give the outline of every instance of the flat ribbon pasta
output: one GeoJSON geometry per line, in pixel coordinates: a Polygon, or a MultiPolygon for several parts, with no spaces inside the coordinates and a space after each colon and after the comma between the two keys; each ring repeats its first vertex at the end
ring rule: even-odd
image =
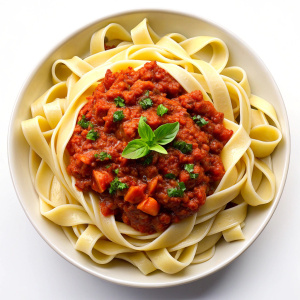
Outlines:
{"type": "Polygon", "coordinates": [[[243,69],[235,66],[228,66],[229,52],[225,43],[218,38],[206,36],[188,38],[178,33],[170,33],[162,37],[158,36],[145,19],[128,33],[121,25],[113,23],[99,30],[92,36],[90,46],[90,55],[83,59],[77,56],[69,59],[59,59],[52,66],[52,76],[54,85],[31,105],[32,118],[21,123],[24,135],[30,147],[30,170],[32,179],[39,197],[41,214],[62,228],[75,249],[87,255],[97,264],[105,264],[115,259],[121,259],[127,261],[136,267],[145,275],[157,270],[171,274],[177,273],[191,264],[202,263],[212,258],[217,248],[216,244],[222,236],[228,242],[244,239],[243,230],[246,220],[248,204],[254,206],[269,203],[274,198],[275,188],[275,178],[270,165],[259,159],[267,157],[271,161],[270,156],[282,137],[275,110],[269,102],[252,94],[246,73],[243,69]],[[87,101],[86,97],[91,94],[108,69],[115,73],[130,66],[136,69],[153,60],[175,78],[188,93],[198,89],[202,92],[204,100],[212,102],[218,111],[224,112],[224,126],[234,131],[233,135],[222,151],[221,156],[226,172],[214,193],[208,197],[198,213],[171,226],[162,233],[146,234],[137,231],[125,224],[116,221],[114,216],[105,217],[101,212],[98,197],[94,192],[84,193],[76,190],[75,181],[67,172],[68,156],[66,146],[73,132],[79,111],[87,101]],[[106,43],[115,43],[116,47],[106,50],[106,43]]]}

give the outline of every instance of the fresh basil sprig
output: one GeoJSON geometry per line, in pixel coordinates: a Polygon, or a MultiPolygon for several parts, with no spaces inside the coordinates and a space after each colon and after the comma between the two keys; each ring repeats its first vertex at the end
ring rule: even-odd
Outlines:
{"type": "Polygon", "coordinates": [[[139,121],[138,130],[139,136],[140,134],[141,139],[137,139],[130,141],[122,153],[122,156],[129,159],[137,159],[145,156],[152,150],[163,154],[167,154],[167,151],[160,145],[165,145],[173,141],[177,134],[179,130],[179,122],[172,123],[168,123],[160,126],[153,132],[150,126],[145,122],[145,118],[141,117],[139,121]]]}

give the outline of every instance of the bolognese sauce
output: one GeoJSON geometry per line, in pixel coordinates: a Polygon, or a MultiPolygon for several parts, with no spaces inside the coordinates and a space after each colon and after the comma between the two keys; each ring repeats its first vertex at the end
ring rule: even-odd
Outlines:
{"type": "Polygon", "coordinates": [[[163,231],[172,224],[196,213],[205,202],[206,196],[212,194],[225,172],[220,153],[232,135],[232,131],[225,128],[223,124],[224,115],[216,110],[211,102],[203,100],[203,94],[199,91],[187,93],[175,79],[155,62],[149,62],[136,71],[130,67],[125,70],[114,73],[108,70],[104,78],[96,88],[92,96],[88,97],[88,102],[80,111],[73,134],[66,148],[71,156],[67,169],[69,174],[75,177],[77,189],[84,192],[93,191],[98,194],[101,213],[105,216],[114,215],[117,220],[129,225],[140,232],[149,234],[163,231]],[[179,130],[173,142],[163,146],[168,154],[163,154],[153,151],[143,157],[136,159],[123,158],[122,153],[130,141],[139,138],[138,128],[140,117],[144,118],[153,131],[163,124],[179,122],[179,130]]]}

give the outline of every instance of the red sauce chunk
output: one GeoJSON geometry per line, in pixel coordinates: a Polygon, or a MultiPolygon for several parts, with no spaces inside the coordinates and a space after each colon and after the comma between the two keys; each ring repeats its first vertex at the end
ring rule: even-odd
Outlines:
{"type": "Polygon", "coordinates": [[[202,92],[198,91],[187,93],[174,78],[154,62],[148,62],[136,72],[131,68],[115,73],[108,70],[104,78],[99,84],[85,106],[80,111],[73,134],[66,147],[71,157],[66,171],[76,179],[76,188],[84,192],[93,191],[98,193],[101,211],[104,216],[114,215],[117,220],[129,225],[140,232],[149,234],[163,231],[172,224],[196,213],[205,202],[206,196],[212,194],[225,172],[220,156],[221,151],[234,132],[223,127],[224,114],[215,110],[212,103],[203,100],[202,92]],[[122,156],[122,152],[129,142],[139,138],[138,126],[141,115],[147,118],[147,123],[153,131],[163,124],[179,122],[180,128],[173,142],[163,146],[169,154],[163,154],[153,151],[140,159],[127,159],[122,156]],[[162,116],[157,114],[157,108],[161,103],[167,110],[162,116]]]}

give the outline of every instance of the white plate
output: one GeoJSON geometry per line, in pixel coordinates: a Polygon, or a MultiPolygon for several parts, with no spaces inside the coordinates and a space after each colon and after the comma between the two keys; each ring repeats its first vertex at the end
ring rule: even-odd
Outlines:
{"type": "Polygon", "coordinates": [[[46,242],[58,253],[70,262],[82,269],[98,277],[120,284],[139,287],[163,287],[182,284],[204,277],[222,268],[234,260],[250,246],[262,231],[272,216],[281,196],[288,170],[290,150],[290,141],[288,121],[285,107],[279,91],[271,75],[262,62],[244,42],[212,22],[196,17],[172,12],[152,11],[138,11],[115,15],[100,20],[86,27],[67,38],[59,45],[53,49],[37,67],[26,83],[15,106],[11,121],[8,145],[9,164],[14,185],[21,204],[33,225],[46,242]],[[262,97],[268,101],[275,107],[279,121],[282,127],[283,139],[273,154],[273,168],[276,178],[277,191],[274,201],[267,205],[249,209],[244,230],[246,240],[230,243],[222,242],[218,244],[214,258],[204,263],[190,266],[180,273],[173,275],[156,272],[147,276],[142,275],[139,270],[125,262],[117,260],[107,265],[101,266],[96,264],[88,257],[75,250],[60,228],[40,215],[38,198],[30,179],[28,157],[29,147],[22,133],[21,126],[21,121],[30,118],[30,104],[52,85],[50,69],[54,61],[60,58],[70,58],[75,55],[83,57],[88,54],[90,38],[94,32],[112,22],[117,22],[129,30],[138,24],[146,16],[152,28],[160,35],[172,32],[181,33],[188,37],[199,35],[209,35],[220,38],[229,46],[230,56],[229,64],[240,66],[246,70],[253,93],[262,97]]]}

